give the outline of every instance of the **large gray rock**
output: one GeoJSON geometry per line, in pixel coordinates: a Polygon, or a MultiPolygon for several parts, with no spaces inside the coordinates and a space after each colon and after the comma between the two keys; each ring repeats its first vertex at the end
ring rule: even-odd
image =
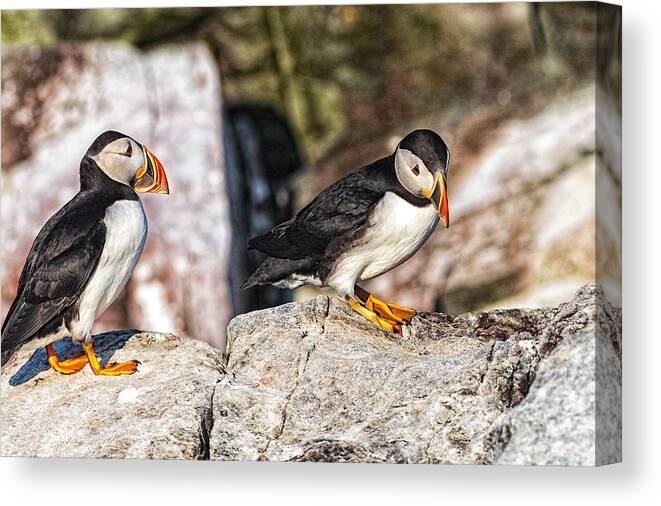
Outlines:
{"type": "MultiPolygon", "coordinates": [[[[227,356],[200,341],[184,339],[168,334],[124,332],[95,337],[96,348],[103,360],[141,359],[143,365],[135,376],[95,377],[88,368],[73,376],[61,376],[49,370],[41,342],[28,343],[1,375],[0,452],[4,455],[169,458],[243,460],[358,462],[565,464],[592,465],[619,461],[621,452],[621,416],[620,313],[605,305],[595,285],[587,285],[569,302],[555,308],[468,313],[454,317],[429,312],[418,315],[403,339],[383,332],[350,311],[341,301],[324,297],[242,315],[231,321],[227,356]]],[[[75,353],[71,342],[59,341],[55,349],[63,359],[75,353]]]]}
{"type": "Polygon", "coordinates": [[[505,449],[496,462],[503,464],[544,465],[600,465],[621,461],[621,361],[605,333],[591,325],[570,338],[562,342],[549,358],[541,363],[534,383],[526,399],[505,416],[499,429],[502,440],[498,444],[505,449]]]}
{"type": "MultiPolygon", "coordinates": [[[[48,369],[45,351],[37,341],[24,346],[11,364],[3,370],[1,379],[0,454],[6,456],[183,459],[208,458],[208,435],[212,422],[212,392],[222,376],[222,354],[207,344],[197,340],[179,338],[171,334],[145,333],[129,331],[95,336],[96,352],[104,362],[140,359],[140,370],[132,376],[106,377],[94,376],[88,366],[76,375],[65,376],[48,369]]],[[[70,341],[59,341],[55,348],[61,358],[71,357],[76,350],[70,341]]]]}
{"type": "Polygon", "coordinates": [[[98,321],[95,332],[118,328],[135,327],[199,337],[222,349],[231,310],[227,277],[230,231],[223,166],[220,84],[214,58],[204,44],[169,45],[146,53],[123,43],[92,43],[84,44],[62,44],[47,48],[2,48],[2,207],[0,216],[2,269],[2,317],[14,297],[20,271],[34,237],[48,218],[77,192],[79,161],[97,134],[109,129],[121,131],[146,144],[164,164],[170,185],[171,195],[144,195],[142,199],[149,221],[149,234],[144,252],[126,292],[98,321]]]}
{"type": "MultiPolygon", "coordinates": [[[[211,459],[235,459],[442,463],[493,463],[503,454],[502,461],[595,464],[595,364],[583,355],[585,347],[594,346],[597,289],[588,284],[570,302],[554,309],[502,310],[451,317],[439,314],[421,314],[414,319],[411,331],[404,339],[394,339],[350,313],[343,303],[321,296],[314,300],[235,317],[229,328],[227,375],[214,395],[214,422],[210,442],[211,459]],[[544,442],[529,448],[520,442],[533,423],[542,428],[544,442]],[[533,399],[535,410],[522,407],[532,386],[533,392],[548,392],[533,399]],[[566,376],[569,369],[574,375],[559,388],[555,376],[566,376]],[[542,456],[541,446],[553,446],[558,453],[542,456]]],[[[616,318],[609,318],[611,336],[620,330],[616,318]]],[[[619,455],[611,454],[608,461],[616,461],[619,455]]],[[[607,371],[618,375],[617,366],[607,371]]],[[[619,376],[611,379],[619,385],[619,376]]]]}

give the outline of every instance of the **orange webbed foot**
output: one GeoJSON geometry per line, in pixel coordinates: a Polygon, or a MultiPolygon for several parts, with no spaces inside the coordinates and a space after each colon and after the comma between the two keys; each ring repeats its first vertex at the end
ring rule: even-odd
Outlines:
{"type": "Polygon", "coordinates": [[[85,343],[83,346],[91,368],[95,375],[116,376],[134,374],[138,369],[140,362],[136,360],[132,360],[120,363],[111,363],[103,366],[99,363],[93,348],[92,343],[85,343]]]}
{"type": "Polygon", "coordinates": [[[70,375],[78,372],[83,369],[88,362],[87,356],[85,354],[77,356],[61,361],[60,361],[55,352],[52,344],[48,344],[46,348],[48,356],[48,361],[52,369],[61,374],[70,375]]]}
{"type": "MultiPolygon", "coordinates": [[[[413,309],[382,301],[367,291],[356,285],[355,292],[360,301],[364,304],[367,309],[375,313],[381,318],[399,326],[403,324],[409,323],[412,318],[418,313],[413,309]]],[[[401,328],[399,332],[401,336],[401,328]]]]}

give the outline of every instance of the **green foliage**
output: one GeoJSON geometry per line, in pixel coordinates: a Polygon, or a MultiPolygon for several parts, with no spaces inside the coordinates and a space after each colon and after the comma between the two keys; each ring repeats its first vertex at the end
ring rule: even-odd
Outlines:
{"type": "Polygon", "coordinates": [[[48,11],[30,10],[16,10],[12,11],[4,10],[0,13],[2,29],[2,44],[48,44],[58,40],[47,18],[48,11]]]}

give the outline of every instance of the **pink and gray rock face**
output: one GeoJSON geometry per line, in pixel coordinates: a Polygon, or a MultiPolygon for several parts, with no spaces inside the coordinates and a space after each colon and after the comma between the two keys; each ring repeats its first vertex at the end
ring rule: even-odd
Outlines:
{"type": "MultiPolygon", "coordinates": [[[[88,368],[73,376],[60,376],[49,370],[44,350],[32,342],[19,351],[16,360],[3,370],[1,380],[0,454],[5,455],[212,459],[237,460],[422,463],[479,463],[596,465],[621,460],[621,341],[619,312],[604,304],[599,289],[588,284],[569,302],[550,309],[497,310],[454,317],[436,313],[419,314],[405,339],[384,333],[354,314],[341,302],[324,297],[242,315],[230,322],[227,356],[204,343],[157,333],[117,333],[96,337],[95,346],[103,360],[141,359],[140,372],[126,377],[95,377],[88,368]]],[[[64,341],[55,348],[66,359],[76,351],[64,341]]]]}
{"type": "Polygon", "coordinates": [[[220,91],[217,68],[209,51],[202,45],[179,45],[142,53],[125,44],[61,45],[51,49],[4,49],[2,71],[2,195],[0,227],[2,231],[2,317],[6,313],[15,291],[22,264],[34,238],[44,222],[78,190],[78,163],[91,142],[102,130],[116,129],[146,144],[164,164],[172,192],[169,196],[147,195],[141,197],[149,219],[149,233],[146,248],[125,294],[101,319],[96,330],[135,327],[191,335],[222,347],[225,339],[223,331],[230,317],[226,270],[230,236],[223,170],[220,91]]]}

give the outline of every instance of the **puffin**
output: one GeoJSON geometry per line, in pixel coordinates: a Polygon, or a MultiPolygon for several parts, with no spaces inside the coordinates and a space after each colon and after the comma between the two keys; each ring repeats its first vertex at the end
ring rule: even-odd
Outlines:
{"type": "Polygon", "coordinates": [[[244,290],[261,284],[290,289],[306,285],[332,288],[357,313],[382,329],[402,335],[402,325],[408,324],[416,313],[414,309],[382,301],[357,284],[378,277],[403,263],[419,250],[440,222],[449,228],[448,185],[449,149],[439,134],[429,129],[419,129],[409,133],[399,143],[393,153],[359,169],[326,188],[293,218],[248,241],[248,247],[265,253],[267,257],[242,286],[244,290]]]}
{"type": "Polygon", "coordinates": [[[16,295],[2,325],[1,342],[1,366],[5,365],[17,349],[32,340],[45,338],[48,361],[52,369],[61,374],[74,374],[88,364],[95,375],[115,376],[133,374],[139,366],[138,360],[101,365],[93,348],[91,331],[95,321],[120,294],[131,276],[144,247],[148,229],[146,216],[138,194],[143,192],[169,194],[169,187],[163,165],[145,146],[129,136],[116,131],[105,131],[96,138],[80,162],[80,191],[47,221],[32,244],[20,276],[16,295]],[[66,360],[59,360],[51,343],[67,335],[83,348],[84,353],[66,360]]]}

